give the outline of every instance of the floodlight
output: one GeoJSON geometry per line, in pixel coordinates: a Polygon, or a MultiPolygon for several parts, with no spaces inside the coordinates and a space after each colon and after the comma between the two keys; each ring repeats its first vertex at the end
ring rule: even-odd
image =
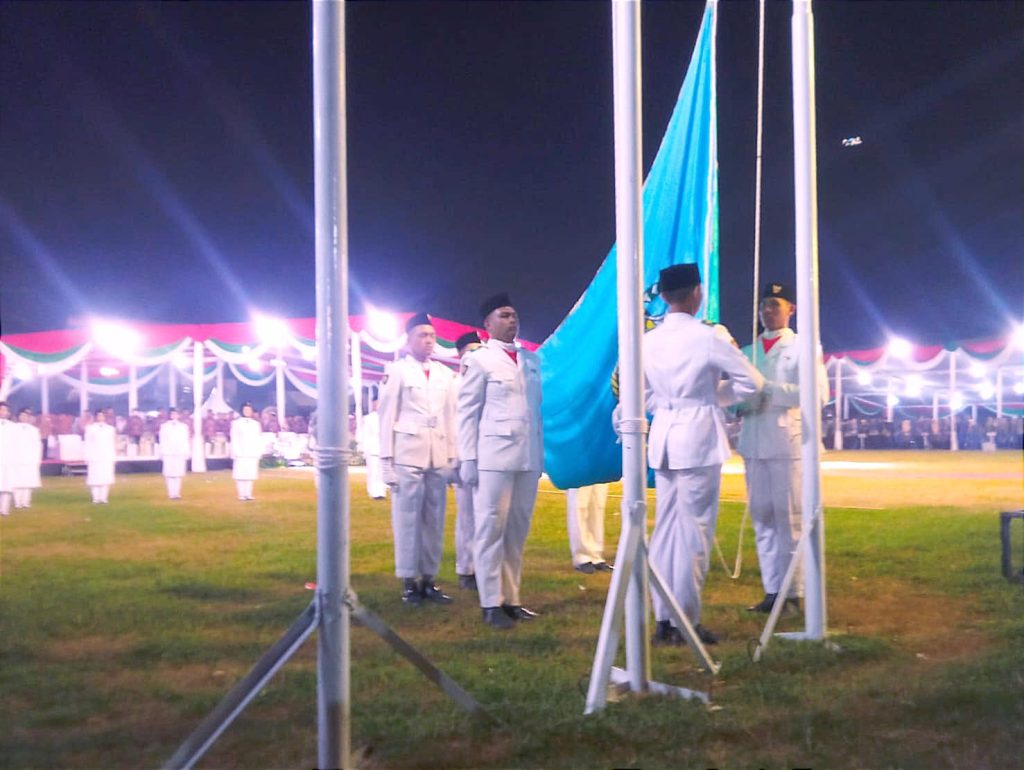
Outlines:
{"type": "Polygon", "coordinates": [[[1018,395],[1024,395],[1024,381],[1022,381],[1014,384],[1013,389],[1014,393],[1018,395]]]}
{"type": "Polygon", "coordinates": [[[949,403],[951,409],[955,411],[963,408],[964,403],[963,396],[958,392],[954,392],[951,397],[949,403]]]}
{"type": "Polygon", "coordinates": [[[972,362],[969,367],[969,372],[972,377],[981,378],[985,376],[987,371],[985,366],[978,362],[972,362]]]}
{"type": "Polygon", "coordinates": [[[286,322],[281,319],[268,316],[254,312],[252,319],[252,323],[258,339],[263,343],[271,347],[280,348],[287,344],[291,335],[290,330],[286,322]]]}
{"type": "Polygon", "coordinates": [[[366,314],[366,328],[374,337],[383,342],[395,340],[401,333],[401,327],[398,318],[391,313],[373,308],[368,306],[366,314]]]}
{"type": "Polygon", "coordinates": [[[12,373],[15,378],[23,381],[32,379],[33,375],[31,367],[25,361],[18,361],[12,368],[12,373]]]}
{"type": "Polygon", "coordinates": [[[174,362],[175,366],[180,369],[185,369],[191,366],[192,362],[191,358],[187,355],[183,353],[180,353],[175,357],[174,362]]]}
{"type": "Polygon", "coordinates": [[[889,355],[895,358],[904,359],[908,358],[911,354],[913,350],[911,343],[904,339],[897,337],[892,337],[888,345],[888,351],[889,355]]]}
{"type": "Polygon", "coordinates": [[[257,357],[253,356],[247,360],[246,364],[249,369],[255,372],[261,372],[263,369],[263,363],[261,359],[257,357]]]}
{"type": "Polygon", "coordinates": [[[871,373],[866,371],[862,371],[857,373],[857,381],[859,385],[867,387],[871,385],[873,379],[871,373]]]}
{"type": "Polygon", "coordinates": [[[981,383],[978,387],[978,392],[982,399],[987,401],[993,398],[994,392],[994,387],[988,381],[981,383]]]}
{"type": "Polygon", "coordinates": [[[1024,350],[1024,324],[1018,324],[1014,329],[1011,336],[1013,344],[1020,350],[1024,350]]]}
{"type": "Polygon", "coordinates": [[[91,334],[93,342],[99,347],[120,358],[128,357],[135,353],[142,345],[142,336],[133,328],[124,324],[101,320],[94,320],[91,324],[91,334]]]}
{"type": "Polygon", "coordinates": [[[304,346],[300,349],[301,357],[306,361],[314,361],[316,357],[316,350],[315,346],[304,346]]]}
{"type": "Polygon", "coordinates": [[[899,405],[899,398],[894,394],[889,394],[886,400],[887,406],[892,407],[899,405]]]}
{"type": "Polygon", "coordinates": [[[905,393],[908,397],[916,398],[921,396],[923,388],[923,379],[921,375],[913,374],[907,377],[905,393]]]}
{"type": "Polygon", "coordinates": [[[110,366],[101,366],[99,370],[100,375],[106,377],[111,377],[119,375],[119,370],[117,368],[110,366]]]}

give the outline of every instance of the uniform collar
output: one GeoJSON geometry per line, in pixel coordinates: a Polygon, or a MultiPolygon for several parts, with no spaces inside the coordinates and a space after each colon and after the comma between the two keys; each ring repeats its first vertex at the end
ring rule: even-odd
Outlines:
{"type": "Polygon", "coordinates": [[[695,322],[700,323],[693,315],[685,312],[670,312],[665,315],[662,324],[664,326],[674,327],[687,325],[695,322]]]}
{"type": "Polygon", "coordinates": [[[782,329],[771,331],[763,331],[761,336],[766,339],[785,338],[794,335],[794,332],[788,327],[783,327],[782,329]]]}
{"type": "Polygon", "coordinates": [[[495,338],[489,338],[485,343],[488,347],[509,352],[518,352],[519,348],[515,342],[510,343],[506,343],[495,338]]]}

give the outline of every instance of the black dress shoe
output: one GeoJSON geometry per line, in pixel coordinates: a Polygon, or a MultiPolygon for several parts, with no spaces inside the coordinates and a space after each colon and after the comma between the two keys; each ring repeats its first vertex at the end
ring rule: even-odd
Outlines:
{"type": "Polygon", "coordinates": [[[774,593],[767,593],[760,602],[746,608],[749,612],[757,612],[766,614],[770,613],[774,605],[777,595],[774,593]]]}
{"type": "Polygon", "coordinates": [[[478,587],[474,573],[467,575],[458,575],[458,586],[460,589],[477,591],[478,587]]]}
{"type": "Polygon", "coordinates": [[[575,565],[575,570],[584,574],[593,574],[595,571],[595,565],[589,562],[585,562],[577,565],[575,565]]]}
{"type": "Polygon", "coordinates": [[[714,645],[719,642],[719,638],[717,634],[699,624],[694,627],[698,637],[703,644],[708,645],[714,645]]]}
{"type": "Polygon", "coordinates": [[[403,603],[414,606],[422,605],[423,597],[416,579],[404,579],[402,597],[403,603]]]}
{"type": "Polygon", "coordinates": [[[614,568],[612,565],[604,561],[597,563],[593,565],[595,570],[599,572],[612,572],[614,568]]]}
{"type": "Polygon", "coordinates": [[[442,591],[441,589],[430,580],[425,579],[421,585],[420,592],[423,599],[439,604],[451,604],[453,599],[442,591]]]}
{"type": "Polygon", "coordinates": [[[671,622],[666,619],[661,621],[657,621],[654,634],[651,641],[653,646],[678,646],[684,643],[680,631],[672,626],[671,622]]]}
{"type": "Polygon", "coordinates": [[[515,624],[513,620],[505,613],[501,607],[486,607],[482,609],[483,621],[495,629],[506,630],[513,628],[515,624]]]}
{"type": "Polygon", "coordinates": [[[539,613],[530,610],[522,606],[503,604],[500,609],[510,618],[517,621],[529,621],[534,619],[539,616],[539,613]]]}

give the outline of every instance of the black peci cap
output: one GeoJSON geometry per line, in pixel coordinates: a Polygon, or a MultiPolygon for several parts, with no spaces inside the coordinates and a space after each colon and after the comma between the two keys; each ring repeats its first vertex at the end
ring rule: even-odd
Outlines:
{"type": "Polygon", "coordinates": [[[493,310],[503,307],[514,306],[509,296],[506,292],[502,292],[491,297],[486,300],[481,304],[480,309],[481,317],[486,318],[493,310]]]}
{"type": "Polygon", "coordinates": [[[765,286],[760,299],[775,298],[780,298],[794,304],[796,303],[796,295],[792,287],[786,284],[776,283],[770,283],[765,286]]]}
{"type": "Polygon", "coordinates": [[[469,345],[474,344],[481,344],[481,339],[476,331],[470,331],[463,334],[456,339],[455,344],[457,352],[461,354],[464,349],[469,345]]]}
{"type": "Polygon", "coordinates": [[[689,289],[699,285],[701,281],[700,273],[697,264],[689,263],[668,266],[660,271],[658,285],[660,294],[670,291],[689,289]]]}
{"type": "Polygon", "coordinates": [[[406,323],[405,329],[407,334],[412,331],[413,328],[420,325],[434,325],[428,314],[424,312],[420,312],[410,317],[406,323]]]}

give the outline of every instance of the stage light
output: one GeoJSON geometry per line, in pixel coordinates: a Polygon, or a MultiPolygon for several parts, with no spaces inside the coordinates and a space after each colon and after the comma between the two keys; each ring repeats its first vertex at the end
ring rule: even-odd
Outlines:
{"type": "Polygon", "coordinates": [[[987,381],[980,384],[977,390],[982,399],[987,401],[992,399],[994,395],[994,387],[987,381]]]}
{"type": "Polygon", "coordinates": [[[399,319],[391,313],[373,308],[368,306],[366,314],[366,328],[374,337],[383,342],[392,341],[401,335],[399,319]]]}
{"type": "Polygon", "coordinates": [[[287,323],[281,319],[268,316],[255,312],[252,316],[252,323],[258,339],[263,343],[271,347],[280,348],[287,344],[291,335],[287,323]]]}
{"type": "Polygon", "coordinates": [[[111,366],[101,366],[99,370],[100,375],[106,377],[113,377],[118,375],[120,371],[116,368],[111,366]]]}
{"type": "Polygon", "coordinates": [[[1024,381],[1014,383],[1013,389],[1014,393],[1018,395],[1024,395],[1024,381]]]}
{"type": "Polygon", "coordinates": [[[964,403],[963,396],[959,392],[955,392],[950,399],[949,405],[952,410],[957,411],[963,408],[964,403]]]}
{"type": "Polygon", "coordinates": [[[255,372],[262,372],[263,368],[263,363],[261,359],[254,357],[247,359],[246,365],[249,369],[255,372]]]}
{"type": "Polygon", "coordinates": [[[900,403],[898,397],[894,394],[889,394],[886,400],[887,406],[892,407],[896,406],[900,403]]]}
{"type": "Polygon", "coordinates": [[[182,369],[190,368],[192,364],[192,358],[183,353],[179,353],[174,359],[174,363],[177,368],[182,369]]]}
{"type": "Polygon", "coordinates": [[[972,362],[970,365],[968,370],[971,376],[977,378],[981,378],[985,376],[987,371],[985,366],[978,362],[972,362]]]}
{"type": "Polygon", "coordinates": [[[1017,324],[1011,335],[1013,344],[1020,350],[1024,351],[1024,324],[1017,324]]]}
{"type": "Polygon", "coordinates": [[[91,334],[93,342],[99,347],[120,358],[129,357],[140,349],[143,341],[141,335],[133,328],[124,324],[101,320],[93,320],[91,324],[91,334]]]}
{"type": "Polygon", "coordinates": [[[888,352],[890,356],[900,359],[907,359],[912,353],[913,349],[911,343],[904,339],[896,337],[892,337],[888,345],[888,352]]]}
{"type": "Polygon", "coordinates": [[[306,361],[311,362],[315,360],[316,356],[316,351],[315,347],[301,347],[301,357],[306,361]]]}
{"type": "Polygon", "coordinates": [[[868,371],[862,371],[857,373],[857,381],[859,385],[866,387],[871,385],[873,380],[872,376],[868,371]]]}
{"type": "Polygon", "coordinates": [[[909,397],[916,398],[921,396],[923,389],[923,379],[921,375],[913,374],[908,376],[905,389],[905,394],[909,397]]]}
{"type": "Polygon", "coordinates": [[[15,378],[23,381],[32,379],[33,375],[31,367],[25,361],[18,361],[12,368],[12,373],[15,378]]]}

